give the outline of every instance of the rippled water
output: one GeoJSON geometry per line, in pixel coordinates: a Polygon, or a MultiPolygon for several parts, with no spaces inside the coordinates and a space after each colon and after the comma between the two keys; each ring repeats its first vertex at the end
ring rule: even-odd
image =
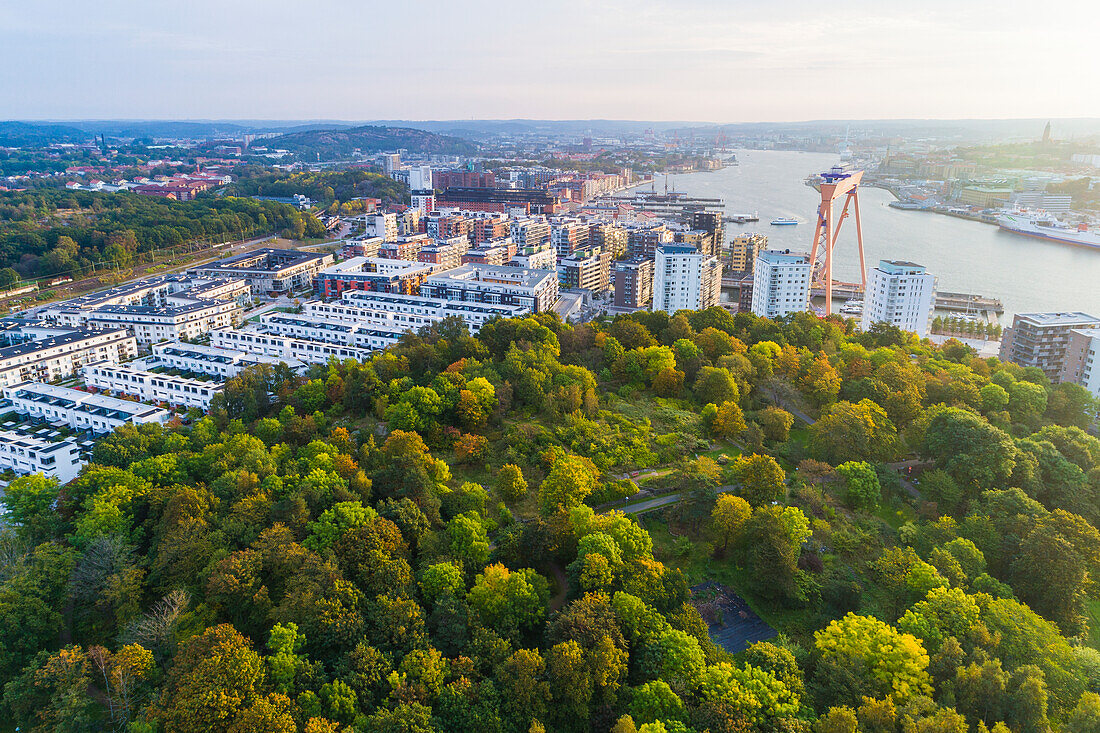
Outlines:
{"type": "MultiPolygon", "coordinates": [[[[888,208],[892,195],[878,188],[860,189],[861,215],[868,266],[882,259],[904,259],[924,265],[937,277],[939,290],[979,294],[1002,299],[1007,323],[1014,312],[1051,311],[1084,311],[1100,315],[1100,252],[1011,234],[989,225],[942,215],[888,208]]],[[[824,171],[836,163],[836,156],[782,151],[737,151],[740,164],[718,171],[671,176],[668,188],[698,196],[724,198],[727,215],[757,212],[762,220],[756,224],[727,224],[729,235],[742,231],[759,231],[769,236],[769,247],[809,252],[819,194],[802,182],[808,174],[824,171]],[[798,226],[779,227],[768,224],[775,217],[793,217],[801,221],[798,226]]],[[[842,230],[833,277],[850,281],[857,280],[859,263],[853,219],[849,219],[842,230]]],[[[657,178],[656,190],[663,190],[664,178],[657,178]]]]}

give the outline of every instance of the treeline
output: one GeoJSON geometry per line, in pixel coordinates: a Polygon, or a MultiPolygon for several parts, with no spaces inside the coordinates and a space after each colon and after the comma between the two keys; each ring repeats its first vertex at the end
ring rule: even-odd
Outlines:
{"type": "Polygon", "coordinates": [[[990,323],[986,321],[952,316],[936,316],[933,320],[931,326],[931,332],[937,334],[947,334],[955,336],[985,339],[999,339],[1004,331],[999,323],[990,323]]]}
{"type": "Polygon", "coordinates": [[[574,327],[546,314],[485,324],[475,338],[455,319],[428,327],[366,362],[329,363],[301,378],[283,367],[257,366],[230,380],[209,413],[184,425],[124,427],[96,443],[92,465],[66,487],[35,477],[14,480],[0,500],[7,511],[0,579],[0,655],[4,716],[21,730],[495,732],[893,733],[1094,731],[1100,719],[1100,654],[1091,647],[1087,619],[1100,560],[1100,441],[1085,432],[1098,405],[1076,385],[1051,385],[1041,372],[980,358],[957,341],[938,348],[887,326],[857,333],[851,321],[800,314],[778,323],[714,308],[703,312],[643,313],[574,327]],[[687,587],[702,573],[728,581],[785,634],[734,656],[713,643],[707,629],[720,610],[687,587]],[[622,473],[659,464],[682,499],[666,511],[661,536],[600,505],[638,490],[622,473]],[[927,462],[915,501],[887,463],[911,454],[927,462]],[[736,458],[721,465],[707,454],[715,441],[736,458]],[[811,427],[796,426],[795,413],[817,419],[811,427]]]}
{"type": "Polygon", "coordinates": [[[287,173],[273,172],[264,168],[247,166],[236,169],[239,179],[227,189],[230,194],[241,196],[256,196],[290,197],[296,194],[302,194],[317,202],[330,213],[350,215],[364,211],[363,203],[354,200],[363,197],[381,199],[384,204],[409,203],[408,190],[405,185],[387,176],[362,170],[287,173]]]}
{"type": "Polygon", "coordinates": [[[322,236],[324,228],[312,215],[285,204],[247,199],[202,197],[192,201],[180,202],[132,194],[40,189],[28,192],[0,193],[0,264],[13,267],[25,277],[89,273],[93,264],[106,263],[128,266],[137,254],[201,241],[215,242],[276,233],[292,238],[322,236]]]}

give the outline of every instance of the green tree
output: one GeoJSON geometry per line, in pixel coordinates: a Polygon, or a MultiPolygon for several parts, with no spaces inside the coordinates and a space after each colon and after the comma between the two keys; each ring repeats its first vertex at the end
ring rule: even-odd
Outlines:
{"type": "Polygon", "coordinates": [[[262,697],[265,680],[264,664],[259,654],[252,650],[247,640],[229,625],[222,624],[186,641],[167,673],[161,695],[151,710],[152,717],[163,724],[167,733],[192,731],[197,728],[210,731],[233,732],[242,712],[262,697]]]}
{"type": "Polygon", "coordinates": [[[768,439],[778,443],[786,442],[789,438],[789,432],[794,423],[794,416],[787,411],[774,406],[769,406],[757,414],[757,419],[764,431],[765,435],[768,439]]]}
{"type": "Polygon", "coordinates": [[[702,367],[698,373],[693,388],[696,397],[701,404],[713,403],[718,406],[726,402],[737,403],[740,399],[739,389],[733,376],[728,369],[713,367],[702,367]]]}
{"type": "Polygon", "coordinates": [[[722,541],[721,550],[724,553],[732,541],[736,544],[744,527],[752,512],[751,506],[744,498],[730,494],[720,494],[712,512],[712,523],[715,532],[722,541]]]}
{"type": "Polygon", "coordinates": [[[507,501],[518,501],[527,495],[528,485],[519,466],[512,464],[505,464],[499,471],[496,478],[496,488],[499,495],[507,501]]]}
{"type": "Polygon", "coordinates": [[[751,505],[758,506],[778,500],[786,494],[786,475],[781,466],[771,456],[754,454],[747,458],[743,457],[738,458],[732,469],[733,474],[741,485],[740,493],[751,505]]]}
{"type": "Polygon", "coordinates": [[[865,399],[855,404],[843,401],[833,404],[810,429],[810,448],[815,457],[836,464],[846,461],[888,461],[897,453],[898,442],[896,429],[882,408],[870,400],[865,399]]]}
{"type": "Polygon", "coordinates": [[[836,470],[841,477],[845,485],[847,503],[854,508],[866,512],[873,512],[878,506],[881,499],[881,489],[878,476],[869,463],[849,461],[838,466],[836,470]]]}
{"type": "Polygon", "coordinates": [[[599,479],[599,471],[590,459],[574,455],[565,455],[556,459],[549,473],[540,486],[538,495],[540,512],[546,517],[558,511],[580,505],[597,487],[599,479]]]}
{"type": "Polygon", "coordinates": [[[521,632],[532,628],[542,620],[549,594],[549,583],[530,567],[512,572],[499,563],[487,567],[476,579],[467,597],[473,621],[500,634],[506,638],[517,639],[521,632]]]}
{"type": "MultiPolygon", "coordinates": [[[[875,618],[848,613],[844,618],[832,621],[826,628],[815,633],[815,647],[823,660],[833,663],[836,667],[856,676],[864,693],[879,697],[890,696],[901,702],[918,695],[927,694],[931,691],[931,680],[927,671],[929,658],[921,642],[911,635],[903,633],[875,618]]],[[[818,674],[831,674],[833,669],[819,667],[818,674]]]]}

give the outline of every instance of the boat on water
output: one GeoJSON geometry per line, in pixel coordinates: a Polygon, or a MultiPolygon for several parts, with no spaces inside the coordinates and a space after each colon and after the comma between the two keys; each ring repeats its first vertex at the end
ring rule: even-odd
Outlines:
{"type": "Polygon", "coordinates": [[[853,299],[845,302],[840,308],[840,313],[846,315],[861,316],[863,311],[864,301],[860,299],[853,299]]]}
{"type": "Polygon", "coordinates": [[[1028,213],[1007,213],[996,217],[997,224],[1003,230],[1022,235],[1100,250],[1100,231],[1090,230],[1086,224],[1080,224],[1075,227],[1064,223],[1051,216],[1028,213]]]}
{"type": "Polygon", "coordinates": [[[905,210],[920,210],[925,208],[925,205],[916,202],[904,201],[893,201],[888,204],[890,207],[905,210]]]}
{"type": "Polygon", "coordinates": [[[740,224],[754,222],[759,222],[759,218],[758,213],[754,212],[750,214],[735,214],[725,218],[727,221],[740,224]]]}
{"type": "Polygon", "coordinates": [[[773,219],[770,223],[771,225],[780,226],[789,226],[798,224],[798,220],[791,218],[780,217],[773,219]]]}

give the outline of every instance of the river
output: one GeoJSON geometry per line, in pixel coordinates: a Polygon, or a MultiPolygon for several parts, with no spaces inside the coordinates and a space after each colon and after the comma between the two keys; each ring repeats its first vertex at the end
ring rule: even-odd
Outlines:
{"type": "MultiPolygon", "coordinates": [[[[1009,325],[1013,312],[1080,311],[1100,315],[1100,252],[1007,233],[994,226],[938,214],[889,208],[893,196],[885,190],[866,187],[860,189],[861,219],[868,267],[883,259],[908,260],[925,266],[937,277],[937,289],[1000,298],[1006,310],[1002,322],[1009,325]]],[[[727,224],[727,237],[743,231],[758,231],[769,236],[768,248],[809,252],[819,194],[803,182],[808,174],[827,170],[837,162],[834,155],[780,151],[736,151],[739,164],[721,170],[671,176],[668,189],[700,197],[723,198],[726,215],[757,212],[761,221],[755,224],[727,224]],[[792,217],[801,222],[796,226],[771,226],[768,222],[777,217],[792,217]]],[[[859,260],[853,218],[849,218],[842,230],[834,264],[834,278],[846,281],[858,281],[859,260]]],[[[656,177],[657,191],[664,189],[664,177],[656,177]]],[[[647,185],[633,191],[649,190],[647,185]]]]}

